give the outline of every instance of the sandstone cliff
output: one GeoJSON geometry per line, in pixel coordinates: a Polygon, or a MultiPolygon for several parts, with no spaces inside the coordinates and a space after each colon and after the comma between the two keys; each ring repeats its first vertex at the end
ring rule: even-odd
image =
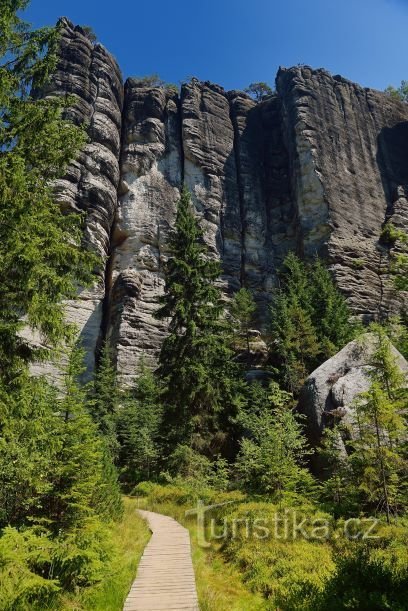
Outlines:
{"type": "Polygon", "coordinates": [[[163,290],[163,263],[166,258],[166,241],[173,222],[179,190],[183,182],[190,189],[197,213],[202,219],[211,253],[223,261],[223,276],[220,282],[227,296],[243,285],[250,287],[258,304],[258,328],[267,325],[267,306],[276,281],[276,272],[285,254],[292,249],[307,257],[324,254],[354,313],[367,320],[399,308],[399,297],[392,291],[389,279],[390,245],[380,243],[381,228],[388,218],[398,227],[408,227],[408,105],[379,92],[363,88],[340,77],[306,67],[279,70],[276,95],[258,104],[241,91],[226,91],[216,85],[194,79],[182,86],[180,95],[165,87],[147,87],[137,80],[128,78],[123,91],[120,71],[109,53],[100,45],[93,45],[82,31],[65,20],[58,71],[50,93],[73,93],[77,100],[71,116],[77,121],[87,123],[90,143],[58,187],[58,199],[69,206],[87,211],[86,239],[106,256],[106,271],[96,288],[81,294],[81,299],[70,307],[71,315],[79,322],[89,357],[90,370],[99,341],[106,336],[114,349],[119,373],[125,383],[135,375],[142,357],[153,363],[166,328],[153,317],[157,297],[163,290]]]}

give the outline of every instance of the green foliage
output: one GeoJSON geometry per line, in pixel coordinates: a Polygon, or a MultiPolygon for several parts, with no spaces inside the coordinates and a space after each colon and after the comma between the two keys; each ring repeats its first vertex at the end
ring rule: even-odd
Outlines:
{"type": "Polygon", "coordinates": [[[330,460],[331,476],[325,484],[325,491],[333,494],[332,501],[339,500],[337,510],[344,511],[346,515],[360,509],[377,512],[384,512],[389,522],[392,515],[400,514],[406,509],[408,501],[405,478],[408,466],[406,448],[407,429],[405,412],[408,402],[404,377],[391,350],[391,345],[383,329],[377,325],[372,327],[376,343],[376,347],[370,364],[371,368],[372,385],[369,390],[358,397],[354,406],[356,416],[351,438],[347,444],[348,456],[336,448],[335,431],[326,437],[325,451],[330,460]]]}
{"type": "Polygon", "coordinates": [[[267,83],[263,82],[257,82],[255,83],[251,83],[244,91],[258,102],[266,99],[273,95],[274,91],[267,83]]]}
{"type": "Polygon", "coordinates": [[[242,288],[234,294],[229,310],[238,340],[244,340],[248,353],[250,350],[249,333],[256,309],[256,305],[250,291],[246,288],[242,288]]]}
{"type": "Polygon", "coordinates": [[[53,546],[51,540],[40,530],[28,529],[22,532],[12,527],[6,527],[3,531],[0,540],[0,608],[6,611],[28,611],[36,608],[40,600],[44,605],[48,605],[52,599],[60,590],[58,580],[51,578],[47,571],[46,576],[40,574],[50,566],[53,546]]]}
{"type": "Polygon", "coordinates": [[[394,284],[397,289],[405,291],[408,290],[408,254],[407,250],[408,240],[408,234],[402,230],[398,229],[389,221],[383,226],[380,239],[390,248],[394,248],[391,254],[391,273],[394,278],[394,284]]]}
{"type": "Polygon", "coordinates": [[[78,380],[82,371],[82,355],[74,350],[61,379],[61,388],[57,390],[43,378],[33,378],[25,374],[20,376],[19,385],[12,390],[4,385],[0,389],[0,526],[13,526],[0,537],[0,571],[4,571],[2,589],[9,598],[4,608],[17,609],[45,608],[49,597],[59,591],[88,586],[102,579],[107,569],[110,556],[114,553],[107,524],[121,515],[122,507],[115,473],[110,462],[106,460],[105,444],[90,416],[86,399],[87,389],[79,385],[78,380]],[[16,579],[20,580],[18,588],[13,586],[16,579]],[[19,540],[18,550],[12,551],[19,540]]]}
{"type": "Polygon", "coordinates": [[[161,306],[156,315],[160,319],[169,320],[169,333],[162,345],[159,361],[158,375],[164,386],[163,395],[165,432],[171,449],[179,443],[186,444],[203,453],[217,454],[224,444],[229,421],[234,412],[236,367],[233,362],[226,324],[222,317],[224,309],[220,291],[214,284],[221,272],[219,262],[209,258],[202,231],[192,209],[189,192],[183,190],[178,206],[175,229],[169,243],[171,256],[165,270],[165,293],[161,300],[161,306]]]}
{"type": "Polygon", "coordinates": [[[246,490],[262,494],[269,494],[281,501],[285,493],[299,493],[310,492],[313,487],[313,479],[309,472],[304,468],[304,460],[309,453],[300,422],[293,412],[293,401],[290,394],[279,389],[276,383],[272,382],[268,390],[253,385],[253,395],[254,401],[249,401],[249,408],[240,412],[239,419],[246,434],[242,440],[235,467],[241,485],[246,490]]]}
{"type": "MultiPolygon", "coordinates": [[[[293,513],[283,514],[276,505],[268,503],[258,503],[252,502],[234,506],[229,519],[241,525],[235,536],[227,539],[223,547],[223,554],[231,564],[239,567],[247,587],[262,594],[266,600],[264,608],[281,609],[287,611],[298,610],[313,611],[316,598],[324,589],[325,581],[331,577],[335,569],[329,544],[325,541],[308,540],[302,537],[293,538],[293,513]],[[283,536],[282,520],[287,519],[287,536],[283,536]],[[282,517],[279,529],[275,531],[276,516],[282,517]],[[261,537],[247,535],[256,532],[260,526],[259,533],[261,537]],[[262,529],[266,527],[269,532],[267,537],[262,529]]],[[[317,511],[312,506],[298,511],[296,520],[330,520],[329,516],[317,511]]]]}
{"type": "Polygon", "coordinates": [[[387,221],[384,225],[381,232],[380,237],[381,241],[389,245],[394,245],[396,241],[402,237],[403,233],[395,227],[391,221],[387,221]]]}
{"type": "Polygon", "coordinates": [[[284,262],[280,277],[280,286],[275,295],[271,309],[271,339],[270,350],[273,361],[280,370],[280,378],[286,388],[295,394],[299,391],[305,378],[313,369],[340,349],[353,337],[354,329],[349,320],[350,314],[344,299],[338,291],[330,274],[321,261],[317,259],[311,264],[303,263],[294,253],[289,253],[284,262]]]}
{"type": "Polygon", "coordinates": [[[393,98],[404,102],[408,102],[408,81],[402,79],[401,84],[398,88],[396,88],[390,84],[385,90],[385,91],[389,96],[393,98]]]}
{"type": "Polygon", "coordinates": [[[117,423],[119,407],[121,399],[121,395],[118,384],[117,375],[109,345],[106,342],[102,347],[98,364],[94,374],[93,382],[89,394],[90,410],[94,420],[98,425],[100,431],[105,439],[112,458],[116,460],[119,449],[117,437],[117,423]]]}
{"type": "Polygon", "coordinates": [[[97,41],[97,37],[92,27],[88,25],[84,25],[80,26],[86,37],[93,43],[97,41]]]}
{"type": "Polygon", "coordinates": [[[18,390],[12,392],[1,388],[0,441],[0,524],[18,526],[32,522],[46,524],[55,534],[61,529],[69,529],[89,516],[96,515],[112,517],[117,516],[119,493],[114,474],[105,479],[104,445],[91,419],[86,406],[86,390],[78,385],[78,377],[82,370],[80,353],[74,352],[63,377],[63,394],[47,384],[44,379],[25,377],[18,390]],[[100,503],[94,503],[97,497],[100,503]],[[116,515],[110,515],[113,509],[116,515]]]}
{"type": "Polygon", "coordinates": [[[336,518],[346,515],[354,515],[358,513],[360,497],[358,490],[356,486],[351,462],[345,451],[343,442],[342,425],[336,425],[332,429],[328,428],[325,429],[321,447],[319,452],[325,464],[326,478],[321,485],[321,497],[326,506],[336,518]]]}
{"type": "Polygon", "coordinates": [[[120,446],[119,459],[119,464],[121,472],[121,480],[125,486],[133,486],[143,480],[157,477],[159,472],[160,458],[159,432],[162,419],[162,409],[160,397],[160,389],[153,374],[143,365],[142,370],[133,388],[127,395],[123,396],[121,408],[118,412],[117,429],[120,446]]]}
{"type": "Polygon", "coordinates": [[[138,76],[132,77],[132,81],[134,81],[138,86],[142,87],[151,88],[162,87],[166,86],[166,82],[161,79],[157,73],[154,74],[137,77],[138,76]]]}
{"type": "Polygon", "coordinates": [[[26,362],[40,355],[20,333],[24,323],[41,334],[44,343],[55,347],[72,336],[72,329],[64,321],[62,300],[76,296],[78,283],[90,283],[94,258],[81,247],[81,215],[63,214],[53,200],[52,181],[63,174],[67,165],[75,156],[85,141],[84,132],[62,118],[62,110],[69,100],[57,99],[34,99],[28,94],[33,85],[40,88],[45,84],[56,65],[57,30],[46,28],[32,32],[16,13],[28,4],[23,0],[8,0],[2,10],[0,25],[0,146],[2,153],[0,157],[0,276],[2,287],[0,299],[0,370],[4,380],[13,381],[26,362]]]}
{"type": "Polygon", "coordinates": [[[376,531],[376,538],[364,541],[337,539],[334,544],[334,558],[336,565],[336,569],[331,578],[327,580],[324,590],[315,602],[316,611],[355,609],[363,611],[382,611],[387,609],[395,611],[405,611],[408,598],[408,532],[407,525],[404,520],[401,524],[389,526],[381,525],[376,531]]]}
{"type": "Polygon", "coordinates": [[[178,95],[179,91],[179,87],[175,84],[173,83],[167,83],[165,86],[166,91],[172,95],[178,95]]]}

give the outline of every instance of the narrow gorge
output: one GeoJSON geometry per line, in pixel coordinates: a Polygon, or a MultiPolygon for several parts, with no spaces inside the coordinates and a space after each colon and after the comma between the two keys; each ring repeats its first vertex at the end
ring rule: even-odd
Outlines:
{"type": "Polygon", "coordinates": [[[355,316],[365,320],[382,318],[382,314],[399,310],[401,297],[393,291],[389,274],[391,245],[380,238],[384,223],[390,219],[395,227],[408,227],[408,105],[378,91],[367,89],[321,69],[314,70],[304,65],[278,71],[274,95],[258,103],[241,91],[224,91],[223,87],[194,79],[182,84],[180,94],[172,87],[147,87],[138,79],[123,80],[117,62],[103,46],[90,40],[85,31],[63,18],[58,70],[46,95],[71,95],[75,101],[68,114],[71,119],[88,127],[89,143],[63,179],[56,186],[57,200],[66,208],[86,212],[86,240],[102,255],[107,268],[101,269],[96,287],[82,291],[78,300],[68,305],[68,317],[79,325],[87,357],[88,375],[92,372],[98,348],[105,338],[111,345],[121,380],[128,384],[137,372],[142,359],[153,364],[166,329],[153,315],[164,284],[163,273],[168,235],[174,221],[176,205],[183,183],[191,192],[195,208],[201,218],[211,253],[222,260],[223,275],[220,281],[226,296],[243,286],[250,288],[257,302],[257,328],[266,328],[268,307],[283,258],[291,249],[305,257],[324,255],[355,316]]]}

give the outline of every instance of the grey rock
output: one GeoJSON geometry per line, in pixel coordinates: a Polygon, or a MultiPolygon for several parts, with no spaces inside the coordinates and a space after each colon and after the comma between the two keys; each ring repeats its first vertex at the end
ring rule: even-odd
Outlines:
{"type": "MultiPolygon", "coordinates": [[[[372,357],[377,347],[376,334],[368,333],[350,342],[339,352],[316,369],[307,379],[301,393],[298,406],[298,411],[306,416],[307,435],[312,445],[317,447],[326,427],[341,420],[352,428],[354,421],[353,402],[360,393],[368,391],[372,382],[370,375],[372,357]]],[[[408,361],[392,346],[392,353],[400,370],[408,375],[408,361]]]]}
{"type": "Polygon", "coordinates": [[[119,200],[112,238],[112,256],[109,269],[109,282],[107,336],[116,357],[118,371],[123,384],[128,384],[137,374],[143,358],[146,365],[154,365],[167,326],[154,318],[158,298],[164,289],[163,265],[168,256],[167,245],[169,230],[174,222],[177,201],[179,197],[182,178],[182,160],[177,95],[162,88],[147,88],[130,79],[126,82],[121,159],[121,179],[119,200]]]}
{"type": "Polygon", "coordinates": [[[406,193],[408,182],[408,105],[398,101],[383,93],[361,87],[340,77],[333,77],[325,70],[312,70],[306,66],[279,71],[277,79],[278,92],[283,102],[283,117],[290,160],[292,186],[297,209],[300,250],[310,256],[316,252],[327,256],[339,287],[346,296],[354,313],[363,319],[373,319],[391,311],[398,311],[403,296],[396,295],[389,278],[389,249],[379,241],[383,223],[389,219],[398,226],[407,226],[408,211],[406,193]]]}
{"type": "Polygon", "coordinates": [[[100,45],[91,43],[81,29],[64,20],[58,69],[47,95],[73,94],[76,101],[68,114],[73,121],[87,123],[90,142],[56,187],[57,199],[63,206],[88,212],[85,239],[108,260],[106,272],[101,268],[99,285],[90,291],[83,291],[75,304],[68,304],[69,315],[78,322],[87,351],[89,373],[101,337],[106,336],[113,347],[119,374],[126,385],[137,373],[142,358],[153,367],[167,326],[154,318],[158,297],[163,293],[163,265],[168,255],[166,244],[174,221],[176,204],[183,182],[189,189],[212,256],[221,259],[223,271],[220,281],[227,302],[234,291],[245,285],[253,292],[257,305],[256,328],[265,331],[268,326],[268,306],[277,282],[277,270],[290,249],[307,258],[319,253],[325,257],[355,316],[366,321],[400,309],[404,295],[394,292],[389,275],[390,259],[396,247],[380,241],[382,225],[389,219],[400,229],[408,227],[408,105],[377,91],[365,89],[342,78],[304,66],[280,70],[277,77],[277,93],[259,104],[240,91],[225,92],[220,86],[194,79],[182,86],[180,96],[164,87],[146,87],[136,79],[128,79],[123,100],[121,74],[112,56],[100,45]]]}
{"type": "Polygon", "coordinates": [[[84,378],[89,379],[94,368],[95,356],[100,340],[105,296],[105,266],[110,250],[110,234],[117,206],[117,191],[120,177],[119,162],[123,98],[122,76],[116,62],[102,45],[92,43],[80,27],[76,27],[67,19],[63,17],[57,69],[52,81],[42,94],[46,96],[63,95],[73,96],[74,102],[65,115],[75,123],[86,127],[89,139],[78,159],[69,166],[65,177],[55,183],[56,200],[66,210],[86,212],[84,246],[93,248],[102,257],[96,285],[88,289],[80,289],[77,301],[66,303],[67,320],[76,324],[86,356],[86,370],[84,378]]]}

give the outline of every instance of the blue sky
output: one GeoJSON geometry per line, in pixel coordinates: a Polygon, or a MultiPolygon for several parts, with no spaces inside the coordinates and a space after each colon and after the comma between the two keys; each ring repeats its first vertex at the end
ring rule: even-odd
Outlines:
{"type": "Polygon", "coordinates": [[[242,88],[255,81],[273,82],[279,65],[288,67],[300,63],[326,68],[334,74],[340,74],[365,86],[383,89],[389,84],[398,85],[402,79],[408,79],[408,0],[120,0],[32,0],[25,17],[36,26],[53,24],[59,16],[65,15],[76,23],[92,26],[99,39],[116,57],[125,76],[158,73],[166,81],[176,83],[190,76],[219,83],[228,89],[242,88]]]}

